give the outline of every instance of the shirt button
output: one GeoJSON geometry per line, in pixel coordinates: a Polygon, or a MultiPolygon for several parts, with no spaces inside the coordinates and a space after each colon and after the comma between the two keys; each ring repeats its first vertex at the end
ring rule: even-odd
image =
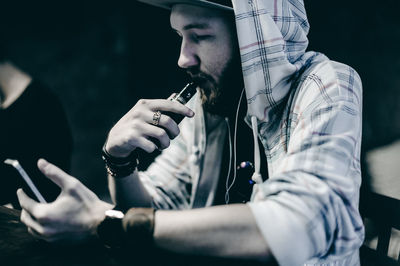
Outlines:
{"type": "Polygon", "coordinates": [[[198,156],[199,156],[200,151],[198,147],[196,146],[192,146],[192,149],[193,155],[198,156]]]}

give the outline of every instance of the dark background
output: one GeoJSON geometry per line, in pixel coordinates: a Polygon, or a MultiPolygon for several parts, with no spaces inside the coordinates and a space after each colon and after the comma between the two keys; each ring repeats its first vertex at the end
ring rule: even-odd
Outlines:
{"type": "MultiPolygon", "coordinates": [[[[170,28],[168,12],[131,1],[11,1],[2,0],[0,4],[0,47],[8,58],[18,66],[46,84],[59,96],[66,110],[74,138],[74,148],[71,172],[103,198],[107,198],[106,179],[100,151],[108,131],[114,123],[134,105],[139,98],[165,98],[185,84],[185,75],[176,66],[179,50],[179,40],[170,28]]],[[[398,74],[400,67],[400,53],[398,49],[400,38],[399,18],[400,0],[384,0],[378,1],[365,0],[343,1],[305,0],[311,26],[309,49],[322,52],[332,59],[351,65],[358,71],[364,83],[364,125],[363,142],[365,150],[392,142],[400,137],[400,78],[398,74]]],[[[6,125],[1,125],[1,130],[6,130],[6,125]]]]}

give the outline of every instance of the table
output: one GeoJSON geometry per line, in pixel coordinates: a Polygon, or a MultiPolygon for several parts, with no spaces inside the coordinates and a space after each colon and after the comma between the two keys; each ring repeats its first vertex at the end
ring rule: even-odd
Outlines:
{"type": "Polygon", "coordinates": [[[72,266],[94,265],[98,266],[107,265],[115,266],[132,265],[203,265],[263,265],[255,261],[233,260],[194,256],[190,256],[175,254],[155,249],[149,250],[148,253],[142,251],[138,252],[134,250],[126,251],[115,251],[105,248],[100,242],[92,242],[79,245],[68,245],[52,244],[42,241],[36,239],[28,233],[25,225],[19,221],[20,211],[0,206],[0,264],[6,266],[18,265],[41,266],[72,266]]]}

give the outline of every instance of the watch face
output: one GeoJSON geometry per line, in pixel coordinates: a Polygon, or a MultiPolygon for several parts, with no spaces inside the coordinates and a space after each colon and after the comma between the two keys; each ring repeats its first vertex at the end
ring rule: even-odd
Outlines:
{"type": "Polygon", "coordinates": [[[116,210],[107,210],[105,213],[106,217],[119,219],[123,219],[124,218],[124,214],[120,211],[116,210]]]}
{"type": "Polygon", "coordinates": [[[113,247],[113,248],[122,246],[124,241],[124,231],[122,227],[122,219],[124,218],[124,214],[120,211],[114,210],[109,210],[105,212],[105,219],[101,222],[97,228],[97,233],[99,237],[107,247],[113,247]]]}

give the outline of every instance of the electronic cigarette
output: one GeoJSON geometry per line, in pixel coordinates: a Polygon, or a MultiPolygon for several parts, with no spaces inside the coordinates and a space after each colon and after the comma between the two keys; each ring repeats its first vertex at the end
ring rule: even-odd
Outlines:
{"type": "MultiPolygon", "coordinates": [[[[197,84],[194,82],[189,82],[180,92],[170,99],[172,101],[176,101],[184,105],[193,97],[196,92],[197,84]]],[[[164,114],[170,117],[178,124],[182,121],[185,116],[178,114],[170,112],[161,112],[164,114]]]]}

